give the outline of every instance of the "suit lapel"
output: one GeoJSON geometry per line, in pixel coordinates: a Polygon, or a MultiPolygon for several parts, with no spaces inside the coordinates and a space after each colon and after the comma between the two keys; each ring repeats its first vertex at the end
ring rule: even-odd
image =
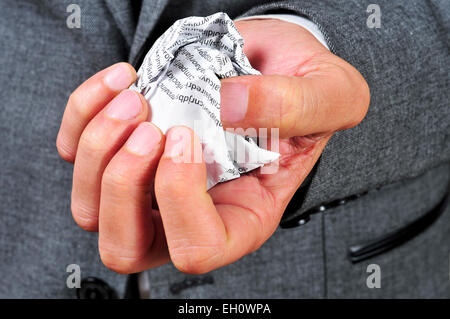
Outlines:
{"type": "Polygon", "coordinates": [[[110,12],[115,24],[120,31],[127,43],[129,48],[132,46],[134,35],[136,28],[137,22],[134,16],[131,1],[113,0],[106,0],[104,3],[110,12]]]}
{"type": "Polygon", "coordinates": [[[142,47],[145,43],[151,32],[157,22],[160,15],[166,6],[169,0],[143,0],[142,5],[132,43],[130,51],[129,61],[134,62],[139,54],[142,47]]]}
{"type": "Polygon", "coordinates": [[[153,28],[157,22],[160,15],[170,0],[143,0],[137,22],[133,12],[133,1],[131,0],[126,1],[120,0],[106,0],[105,4],[108,9],[109,10],[116,25],[125,39],[129,49],[129,61],[131,62],[135,60],[137,55],[140,51],[146,40],[149,36],[153,28]]]}

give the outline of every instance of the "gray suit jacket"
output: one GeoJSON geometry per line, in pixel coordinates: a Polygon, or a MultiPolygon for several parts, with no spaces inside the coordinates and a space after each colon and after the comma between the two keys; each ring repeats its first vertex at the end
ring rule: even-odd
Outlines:
{"type": "Polygon", "coordinates": [[[0,297],[74,298],[77,293],[66,286],[66,265],[79,264],[83,278],[96,276],[122,296],[127,276],[112,273],[102,265],[97,252],[97,235],[80,230],[72,220],[70,209],[72,166],[59,158],[55,146],[55,139],[68,95],[84,80],[97,71],[116,62],[126,60],[137,66],[148,48],[159,35],[178,18],[194,15],[204,16],[219,11],[227,12],[231,17],[279,12],[304,15],[319,25],[332,51],[355,66],[365,77],[371,89],[371,106],[366,118],[358,127],[336,134],[329,142],[316,169],[294,199],[283,220],[285,226],[295,226],[306,213],[311,217],[306,225],[279,229],[261,249],[231,265],[201,276],[185,275],[168,265],[149,271],[151,297],[284,297],[288,298],[307,297],[450,297],[449,259],[450,251],[450,208],[441,209],[439,214],[429,215],[448,191],[450,152],[449,134],[450,112],[449,44],[450,8],[446,0],[378,1],[382,14],[380,28],[367,28],[367,7],[372,1],[291,0],[283,2],[248,0],[208,0],[76,1],[81,7],[81,29],[71,29],[66,26],[67,6],[75,1],[47,1],[2,0],[0,7],[0,297]],[[390,234],[387,246],[395,248],[374,257],[370,253],[360,263],[352,263],[349,257],[349,247],[375,241],[375,248],[385,234],[390,234]],[[381,273],[381,288],[369,288],[366,283],[370,264],[379,265],[381,273]],[[415,235],[410,238],[396,238],[405,228],[415,235]]]}

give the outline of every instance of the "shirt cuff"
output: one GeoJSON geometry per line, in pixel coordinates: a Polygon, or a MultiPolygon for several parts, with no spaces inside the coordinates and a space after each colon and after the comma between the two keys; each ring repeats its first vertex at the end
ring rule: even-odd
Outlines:
{"type": "Polygon", "coordinates": [[[317,25],[308,19],[301,16],[288,14],[269,14],[267,15],[258,15],[245,17],[236,19],[235,21],[245,20],[258,19],[263,19],[267,18],[272,19],[276,19],[296,24],[304,28],[308,31],[323,45],[329,50],[329,48],[322,33],[319,29],[317,25]]]}

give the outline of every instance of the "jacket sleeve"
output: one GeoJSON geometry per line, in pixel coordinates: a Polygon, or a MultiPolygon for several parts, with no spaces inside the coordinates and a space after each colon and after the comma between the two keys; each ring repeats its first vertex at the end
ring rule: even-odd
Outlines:
{"type": "Polygon", "coordinates": [[[292,0],[266,4],[252,8],[241,16],[280,13],[298,14],[306,17],[319,26],[331,51],[357,68],[368,82],[371,93],[371,102],[368,114],[361,124],[354,128],[336,133],[325,149],[313,175],[309,177],[310,183],[300,196],[294,197],[296,209],[285,214],[284,219],[291,219],[313,207],[366,192],[378,187],[422,174],[431,168],[450,161],[450,80],[449,76],[450,8],[446,0],[377,1],[381,14],[380,28],[369,28],[367,21],[372,12],[367,8],[372,1],[292,0]]]}

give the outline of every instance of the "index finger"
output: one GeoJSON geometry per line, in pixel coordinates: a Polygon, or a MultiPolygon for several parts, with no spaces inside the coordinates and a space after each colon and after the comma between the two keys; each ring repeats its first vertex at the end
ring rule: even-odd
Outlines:
{"type": "Polygon", "coordinates": [[[56,143],[58,151],[61,157],[67,161],[74,162],[79,139],[84,129],[92,118],[98,113],[117,95],[123,90],[129,87],[136,79],[136,72],[130,64],[121,62],[113,65],[97,73],[83,83],[70,95],[63,117],[56,143]]]}

